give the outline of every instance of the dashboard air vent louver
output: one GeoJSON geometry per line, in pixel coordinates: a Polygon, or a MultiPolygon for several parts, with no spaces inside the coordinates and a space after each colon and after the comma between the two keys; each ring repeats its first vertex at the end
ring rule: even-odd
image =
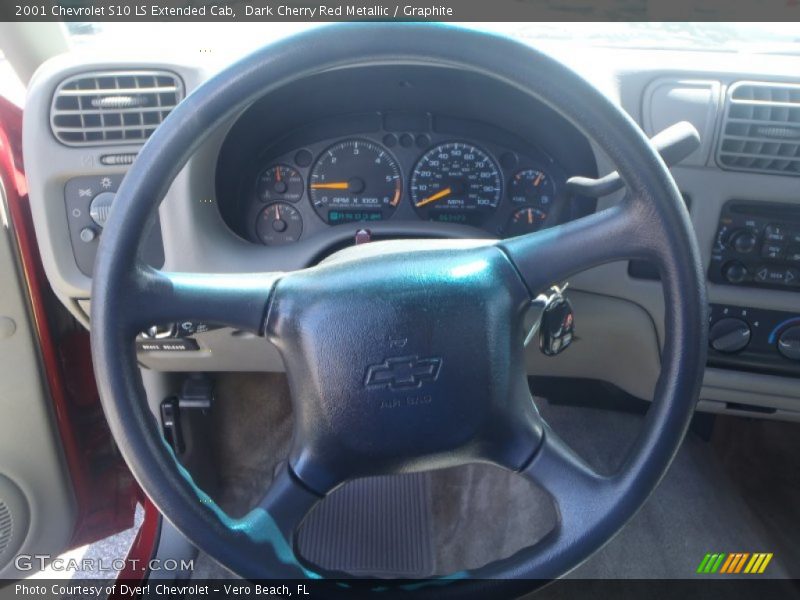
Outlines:
{"type": "Polygon", "coordinates": [[[65,79],[55,91],[51,108],[51,128],[56,138],[62,143],[72,146],[84,146],[135,143],[143,143],[183,97],[183,85],[178,76],[166,71],[116,71],[85,73],[65,79]]]}
{"type": "Polygon", "coordinates": [[[717,154],[717,162],[721,167],[733,170],[752,171],[783,175],[800,176],[800,85],[790,84],[742,81],[730,86],[727,95],[724,118],[717,154]]]}

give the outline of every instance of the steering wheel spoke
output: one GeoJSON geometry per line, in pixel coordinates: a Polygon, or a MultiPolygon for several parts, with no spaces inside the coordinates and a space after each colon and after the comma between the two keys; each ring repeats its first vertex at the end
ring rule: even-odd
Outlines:
{"type": "Polygon", "coordinates": [[[271,564],[275,578],[289,579],[316,578],[316,574],[306,568],[298,559],[294,550],[295,533],[305,517],[322,498],[307,489],[297,478],[284,462],[276,472],[273,480],[262,499],[244,516],[237,518],[230,517],[208,496],[194,489],[194,493],[206,500],[192,509],[207,515],[210,520],[205,533],[222,531],[229,543],[228,552],[232,549],[246,558],[238,570],[238,574],[246,578],[257,579],[262,578],[263,564],[271,564]]]}
{"type": "Polygon", "coordinates": [[[253,521],[259,521],[267,537],[271,540],[279,534],[291,548],[293,544],[295,533],[305,517],[323,497],[307,488],[294,473],[288,463],[284,462],[275,473],[275,477],[265,495],[251,513],[253,521]]]}
{"type": "Polygon", "coordinates": [[[158,271],[148,267],[141,267],[135,275],[131,293],[124,300],[127,304],[126,309],[122,314],[132,331],[137,332],[155,324],[161,324],[183,320],[193,320],[223,325],[262,334],[265,320],[273,289],[282,273],[252,273],[222,274],[182,273],[158,271]]]}
{"type": "Polygon", "coordinates": [[[537,232],[506,240],[499,244],[516,266],[533,297],[550,286],[562,282],[579,271],[614,261],[638,258],[649,258],[653,256],[651,240],[653,235],[642,206],[637,202],[627,199],[619,204],[573,221],[537,232]]]}
{"type": "Polygon", "coordinates": [[[608,483],[609,479],[599,474],[574,451],[549,425],[545,425],[541,445],[530,463],[519,472],[548,490],[561,505],[562,513],[567,506],[571,511],[574,507],[572,500],[578,500],[578,504],[585,508],[587,501],[596,501],[596,496],[608,483]]]}
{"type": "MultiPolygon", "coordinates": [[[[613,534],[619,526],[618,515],[613,513],[619,502],[619,483],[614,478],[601,475],[579,457],[569,445],[545,423],[543,440],[533,459],[519,474],[540,486],[550,494],[555,504],[558,518],[554,528],[542,539],[509,558],[491,563],[472,572],[473,577],[485,579],[499,579],[507,576],[513,564],[526,563],[525,578],[544,582],[562,575],[562,570],[552,568],[554,564],[578,564],[588,557],[587,549],[601,544],[613,534]]],[[[513,583],[509,581],[509,588],[513,590],[513,583]]]]}
{"type": "Polygon", "coordinates": [[[557,504],[560,517],[559,527],[568,535],[574,535],[599,512],[611,486],[613,480],[599,474],[579,456],[574,451],[570,446],[547,425],[545,425],[542,443],[533,459],[520,473],[540,485],[550,493],[557,504]]]}

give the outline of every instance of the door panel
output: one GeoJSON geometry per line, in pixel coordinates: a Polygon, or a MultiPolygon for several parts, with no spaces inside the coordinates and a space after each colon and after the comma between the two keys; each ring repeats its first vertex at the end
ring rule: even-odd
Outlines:
{"type": "Polygon", "coordinates": [[[45,554],[54,556],[69,548],[85,545],[131,527],[140,492],[115,445],[101,407],[92,368],[88,333],[56,298],[46,278],[37,247],[22,164],[21,139],[22,110],[0,97],[0,180],[3,190],[0,241],[0,501],[6,507],[0,506],[0,579],[27,574],[15,572],[14,554],[45,554]]]}
{"type": "Polygon", "coordinates": [[[30,574],[16,571],[14,558],[20,554],[57,554],[67,546],[72,536],[76,519],[76,504],[64,458],[47,385],[44,378],[36,332],[28,298],[28,286],[18,265],[17,240],[9,215],[8,202],[18,200],[21,179],[14,168],[12,147],[8,136],[15,134],[8,107],[3,103],[0,115],[0,171],[2,186],[2,226],[0,230],[0,577],[4,578],[30,574]]]}

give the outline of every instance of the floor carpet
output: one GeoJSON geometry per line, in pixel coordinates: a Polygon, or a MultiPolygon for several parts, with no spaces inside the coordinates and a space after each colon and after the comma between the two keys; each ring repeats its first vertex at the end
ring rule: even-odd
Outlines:
{"type": "MultiPolygon", "coordinates": [[[[567,576],[573,578],[691,578],[706,552],[775,552],[775,557],[764,575],[772,577],[800,577],[800,539],[794,535],[800,487],[792,476],[772,474],[770,491],[758,487],[763,477],[744,476],[730,465],[741,462],[733,434],[722,435],[712,443],[689,434],[665,478],[633,520],[607,545],[567,576]]],[[[425,505],[430,507],[431,554],[419,576],[446,573],[477,566],[508,555],[539,540],[554,525],[556,512],[548,494],[519,477],[496,468],[478,465],[430,473],[430,480],[418,488],[426,491],[425,505]]],[[[280,376],[234,375],[221,377],[216,388],[214,443],[221,487],[214,495],[230,514],[242,514],[255,502],[276,463],[276,456],[286,456],[291,417],[285,380],[280,376]]],[[[593,408],[554,405],[537,398],[540,411],[557,432],[596,469],[610,473],[620,463],[639,432],[641,415],[593,408]]],[[[204,554],[197,560],[194,578],[230,577],[229,573],[204,554]]],[[[795,452],[776,462],[787,470],[800,454],[795,452]]],[[[796,425],[787,436],[793,440],[800,429],[796,425]]],[[[759,436],[752,435],[749,444],[757,443],[759,436]]]]}

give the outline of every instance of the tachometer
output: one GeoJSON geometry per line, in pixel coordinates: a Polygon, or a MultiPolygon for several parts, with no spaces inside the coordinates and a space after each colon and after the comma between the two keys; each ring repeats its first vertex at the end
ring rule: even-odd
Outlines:
{"type": "Polygon", "coordinates": [[[498,167],[486,152],[471,144],[455,142],[438,145],[422,156],[412,174],[410,188],[412,203],[422,219],[479,225],[497,208],[502,196],[502,178],[498,167]]]}
{"type": "Polygon", "coordinates": [[[323,220],[331,224],[359,221],[378,220],[388,218],[400,202],[402,190],[402,182],[399,168],[394,158],[382,147],[369,141],[354,139],[337,143],[323,152],[312,169],[309,180],[309,193],[314,208],[323,220]]]}

